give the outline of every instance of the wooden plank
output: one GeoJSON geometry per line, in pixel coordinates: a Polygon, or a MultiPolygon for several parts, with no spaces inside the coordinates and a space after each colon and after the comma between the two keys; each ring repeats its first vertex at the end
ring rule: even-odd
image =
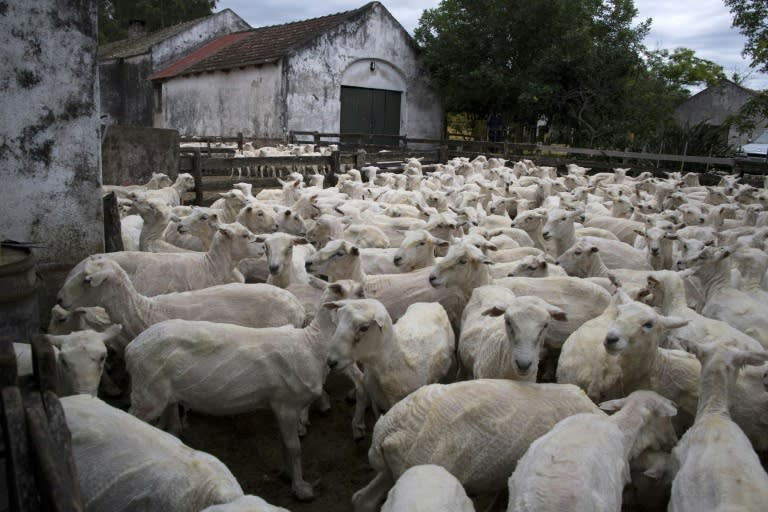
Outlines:
{"type": "Polygon", "coordinates": [[[340,166],[340,151],[334,151],[331,155],[331,168],[330,172],[326,177],[324,181],[324,187],[331,187],[336,185],[338,180],[338,175],[341,171],[340,166]]]}
{"type": "Polygon", "coordinates": [[[71,495],[75,503],[80,504],[83,502],[72,449],[72,436],[67,424],[64,410],[58,397],[49,391],[43,393],[42,397],[45,410],[50,428],[51,438],[55,446],[59,448],[63,460],[68,470],[69,479],[68,484],[71,491],[71,495]]]}
{"type": "Polygon", "coordinates": [[[198,150],[194,155],[192,163],[192,174],[195,184],[195,197],[194,204],[198,206],[202,205],[203,199],[202,161],[200,152],[198,150]]]}
{"type": "Polygon", "coordinates": [[[33,455],[39,479],[38,491],[47,510],[58,512],[81,512],[83,508],[79,498],[73,492],[72,479],[69,466],[63,455],[59,446],[55,445],[48,420],[42,400],[39,394],[32,394],[29,398],[25,408],[25,412],[33,455]]]}
{"type": "Polygon", "coordinates": [[[0,389],[7,386],[15,386],[17,383],[17,369],[15,352],[13,348],[13,341],[10,337],[4,336],[0,336],[0,389]]]}
{"type": "Polygon", "coordinates": [[[118,201],[114,192],[111,192],[103,196],[102,200],[103,204],[104,230],[104,234],[105,252],[116,252],[124,250],[121,229],[121,224],[119,210],[118,201]]]}
{"type": "Polygon", "coordinates": [[[38,335],[32,338],[32,358],[35,380],[41,392],[49,390],[55,392],[57,391],[57,378],[56,357],[51,343],[42,335],[38,335]]]}
{"type": "Polygon", "coordinates": [[[4,442],[7,474],[8,499],[11,510],[22,512],[35,512],[41,510],[39,498],[35,488],[33,457],[30,448],[25,411],[21,392],[18,387],[4,387],[0,393],[1,408],[0,424],[4,442]]]}
{"type": "Polygon", "coordinates": [[[315,156],[295,156],[293,157],[252,157],[242,158],[220,159],[206,158],[201,160],[201,169],[206,171],[223,170],[231,171],[234,168],[239,168],[265,166],[283,167],[304,166],[332,166],[331,157],[315,156]]]}

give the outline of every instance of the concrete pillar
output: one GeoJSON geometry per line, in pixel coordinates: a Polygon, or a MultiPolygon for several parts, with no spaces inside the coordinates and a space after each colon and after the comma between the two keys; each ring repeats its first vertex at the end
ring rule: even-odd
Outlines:
{"type": "Polygon", "coordinates": [[[44,0],[0,1],[0,32],[6,35],[0,49],[0,109],[3,121],[0,126],[0,237],[42,244],[35,252],[44,281],[42,312],[50,309],[50,296],[56,293],[62,276],[71,266],[90,254],[103,251],[103,218],[100,193],[101,181],[97,64],[97,4],[95,0],[44,0]]]}

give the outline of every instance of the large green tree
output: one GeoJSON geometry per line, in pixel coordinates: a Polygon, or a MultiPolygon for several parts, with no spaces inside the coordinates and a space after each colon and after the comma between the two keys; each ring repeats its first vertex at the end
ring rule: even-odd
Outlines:
{"type": "Polygon", "coordinates": [[[101,44],[124,39],[128,36],[127,32],[129,21],[134,20],[144,20],[146,32],[151,32],[186,21],[211,14],[219,0],[99,0],[98,10],[99,34],[99,40],[101,44]]]}
{"type": "Polygon", "coordinates": [[[532,123],[543,115],[574,139],[590,145],[607,142],[627,125],[625,113],[627,106],[626,83],[644,63],[640,57],[641,42],[648,30],[650,20],[633,25],[637,13],[632,0],[541,0],[534,2],[523,0],[443,0],[437,8],[424,11],[414,35],[445,94],[447,107],[450,111],[468,111],[486,115],[494,111],[504,112],[519,122],[532,123]]]}

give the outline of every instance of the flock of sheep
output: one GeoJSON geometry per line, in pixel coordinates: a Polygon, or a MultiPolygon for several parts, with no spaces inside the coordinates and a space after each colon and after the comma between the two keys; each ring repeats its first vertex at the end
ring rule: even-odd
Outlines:
{"type": "Polygon", "coordinates": [[[293,494],[300,500],[312,499],[315,491],[302,475],[300,437],[308,430],[310,406],[331,407],[323,386],[330,371],[347,376],[356,403],[350,425],[354,440],[366,438],[366,407],[374,413],[368,458],[377,476],[350,498],[356,511],[473,511],[470,495],[497,495],[508,511],[620,511],[623,504],[647,510],[696,511],[760,511],[768,506],[768,476],[757,454],[768,452],[768,252],[768,192],[725,175],[718,186],[700,186],[696,174],[630,177],[625,169],[590,175],[574,164],[560,177],[553,168],[481,157],[457,158],[428,172],[413,158],[396,174],[370,167],[343,173],[335,187],[322,188],[322,174],[306,183],[294,174],[277,190],[263,190],[254,197],[248,184],[238,184],[208,208],[181,206],[181,195],[193,185],[190,175],[180,174],[175,183],[158,173],[143,187],[105,187],[121,198],[125,251],[90,256],[72,270],[58,295],[47,337],[58,349],[62,398],[72,436],[75,460],[86,510],[284,511],[244,492],[230,471],[216,458],[183,445],[175,436],[183,427],[184,410],[222,417],[269,408],[276,417],[293,494]],[[96,398],[122,396],[131,402],[127,413],[96,398]]]}

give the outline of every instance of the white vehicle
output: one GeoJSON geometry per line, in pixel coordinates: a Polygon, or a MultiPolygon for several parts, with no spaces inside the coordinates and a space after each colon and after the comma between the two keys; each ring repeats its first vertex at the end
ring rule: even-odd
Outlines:
{"type": "Polygon", "coordinates": [[[741,146],[740,152],[749,156],[765,157],[768,156],[768,130],[761,133],[756,139],[745,145],[741,146]]]}

